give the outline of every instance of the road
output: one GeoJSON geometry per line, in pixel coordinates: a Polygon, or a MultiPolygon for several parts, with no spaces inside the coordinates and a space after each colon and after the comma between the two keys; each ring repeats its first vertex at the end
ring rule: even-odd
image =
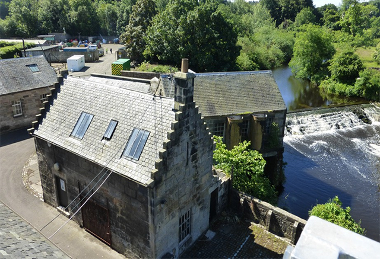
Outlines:
{"type": "MultiPolygon", "coordinates": [[[[25,189],[23,184],[22,177],[23,167],[31,155],[35,152],[34,141],[24,129],[13,132],[0,135],[0,201],[21,217],[38,231],[59,214],[56,209],[46,204],[34,196],[25,189]]],[[[113,250],[78,226],[75,222],[69,221],[61,230],[49,240],[72,258],[126,258],[113,250]]],[[[60,227],[67,222],[67,218],[61,215],[40,233],[47,237],[49,237],[60,227]]]]}

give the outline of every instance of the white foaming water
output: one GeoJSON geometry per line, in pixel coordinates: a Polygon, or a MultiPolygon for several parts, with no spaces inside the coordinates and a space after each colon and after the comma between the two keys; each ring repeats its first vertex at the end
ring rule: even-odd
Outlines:
{"type": "Polygon", "coordinates": [[[368,105],[364,107],[349,107],[333,109],[326,109],[288,114],[287,117],[284,141],[285,150],[284,155],[284,161],[288,164],[285,169],[286,181],[284,185],[284,192],[279,199],[279,206],[284,207],[292,213],[307,219],[307,211],[318,203],[323,203],[337,194],[345,206],[351,206],[351,213],[356,221],[362,219],[362,226],[367,229],[367,236],[380,242],[380,221],[378,213],[380,209],[380,194],[377,189],[380,177],[380,108],[372,105],[368,105]],[[371,124],[365,123],[359,116],[366,121],[367,118],[371,120],[371,124]],[[354,114],[353,109],[357,109],[354,114]]]}

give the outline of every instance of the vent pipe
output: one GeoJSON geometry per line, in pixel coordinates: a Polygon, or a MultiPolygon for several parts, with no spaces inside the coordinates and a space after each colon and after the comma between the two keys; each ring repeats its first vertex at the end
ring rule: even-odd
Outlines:
{"type": "Polygon", "coordinates": [[[181,71],[183,73],[188,73],[188,59],[186,58],[182,58],[181,71]]]}

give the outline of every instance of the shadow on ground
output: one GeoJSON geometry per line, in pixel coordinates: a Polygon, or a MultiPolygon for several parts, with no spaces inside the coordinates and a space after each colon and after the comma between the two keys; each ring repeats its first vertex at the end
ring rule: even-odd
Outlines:
{"type": "Polygon", "coordinates": [[[11,144],[15,143],[31,138],[30,134],[27,132],[27,128],[22,128],[24,129],[21,129],[5,133],[0,134],[0,147],[6,146],[11,144]]]}
{"type": "MultiPolygon", "coordinates": [[[[215,233],[214,237],[210,239],[206,237],[207,234],[203,236],[191,247],[184,253],[179,258],[282,258],[284,254],[273,251],[258,243],[258,239],[262,239],[258,235],[253,233],[250,222],[241,221],[235,216],[220,216],[210,224],[210,230],[215,233]]],[[[278,241],[273,241],[278,238],[269,233],[267,233],[273,237],[264,239],[269,243],[269,247],[278,241]]],[[[285,250],[287,243],[279,239],[283,244],[285,250]]]]}

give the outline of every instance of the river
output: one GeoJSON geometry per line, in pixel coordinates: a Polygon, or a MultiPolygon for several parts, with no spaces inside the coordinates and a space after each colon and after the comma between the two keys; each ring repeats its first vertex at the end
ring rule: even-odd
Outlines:
{"type": "MultiPolygon", "coordinates": [[[[361,220],[361,226],[366,229],[366,236],[380,242],[380,108],[369,104],[356,106],[322,109],[293,113],[288,113],[286,123],[287,127],[284,139],[284,160],[287,164],[285,170],[286,181],[284,185],[284,189],[277,205],[304,219],[308,219],[308,212],[314,205],[325,202],[337,195],[342,202],[344,207],[350,206],[351,214],[356,221],[361,220]],[[371,124],[365,123],[354,113],[358,110],[364,112],[371,120],[371,124]]],[[[292,77],[290,69],[286,68],[273,72],[289,111],[304,108],[331,106],[334,102],[320,96],[318,91],[307,84],[292,77]]],[[[347,104],[353,103],[346,99],[347,104]]]]}

